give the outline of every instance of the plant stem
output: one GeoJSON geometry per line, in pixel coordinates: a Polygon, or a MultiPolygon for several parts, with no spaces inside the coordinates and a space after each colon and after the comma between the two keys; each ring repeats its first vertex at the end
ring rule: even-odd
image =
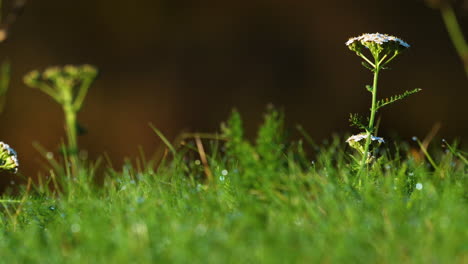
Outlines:
{"type": "Polygon", "coordinates": [[[448,4],[440,8],[441,14],[443,19],[449,35],[454,46],[464,65],[465,71],[468,78],[468,45],[464,37],[461,29],[454,12],[453,8],[448,4]]]}
{"type": "Polygon", "coordinates": [[[0,200],[0,203],[19,203],[22,201],[18,200],[17,200],[4,199],[0,200]]]}
{"type": "Polygon", "coordinates": [[[371,114],[368,127],[366,130],[367,137],[365,143],[364,154],[361,161],[360,168],[358,173],[359,181],[359,185],[361,185],[361,177],[360,177],[363,170],[366,165],[369,154],[369,150],[371,142],[372,135],[374,131],[375,116],[377,111],[377,90],[378,76],[380,68],[379,62],[377,59],[375,64],[373,84],[372,95],[372,99],[371,114]]]}
{"type": "Polygon", "coordinates": [[[75,113],[71,104],[66,104],[63,108],[65,114],[66,130],[68,142],[67,154],[69,155],[71,164],[72,164],[72,171],[75,172],[78,166],[78,161],[77,156],[78,148],[76,128],[77,127],[76,120],[76,113],[75,113]]]}

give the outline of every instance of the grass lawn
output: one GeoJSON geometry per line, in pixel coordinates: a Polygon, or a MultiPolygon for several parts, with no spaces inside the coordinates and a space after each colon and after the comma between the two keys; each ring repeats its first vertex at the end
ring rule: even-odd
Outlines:
{"type": "Polygon", "coordinates": [[[394,143],[390,140],[380,147],[380,158],[362,174],[360,184],[352,167],[351,151],[343,138],[336,137],[327,144],[317,146],[312,142],[291,141],[284,136],[282,115],[272,109],[267,115],[254,144],[244,139],[241,118],[236,112],[224,126],[218,139],[206,139],[203,135],[185,139],[181,146],[168,144],[167,152],[147,160],[142,157],[117,169],[103,162],[99,164],[81,160],[75,172],[65,169],[61,162],[50,160],[51,170],[43,180],[24,187],[19,195],[6,195],[2,204],[0,223],[0,263],[7,263],[468,263],[468,172],[468,166],[462,152],[438,147],[429,150],[436,167],[427,162],[424,156],[413,155],[410,146],[418,147],[417,143],[394,143]],[[311,153],[305,154],[304,148],[312,149],[311,153]]]}

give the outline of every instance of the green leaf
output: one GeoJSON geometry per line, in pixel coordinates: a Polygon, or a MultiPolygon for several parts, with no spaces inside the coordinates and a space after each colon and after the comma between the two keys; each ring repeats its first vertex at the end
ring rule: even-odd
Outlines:
{"type": "Polygon", "coordinates": [[[372,93],[373,91],[373,87],[371,85],[367,85],[365,86],[368,91],[372,93]]]}
{"type": "Polygon", "coordinates": [[[364,125],[363,119],[360,115],[351,113],[350,116],[349,121],[351,126],[358,127],[356,128],[362,129],[367,131],[368,129],[366,125],[364,125]]]}
{"type": "Polygon", "coordinates": [[[363,66],[373,72],[374,72],[374,68],[368,63],[364,61],[362,63],[363,66]]]}
{"type": "Polygon", "coordinates": [[[419,92],[423,90],[419,88],[415,88],[417,89],[405,91],[403,94],[391,96],[390,98],[386,98],[378,101],[377,104],[376,108],[377,110],[387,105],[391,104],[395,102],[403,99],[411,95],[419,92]]]}

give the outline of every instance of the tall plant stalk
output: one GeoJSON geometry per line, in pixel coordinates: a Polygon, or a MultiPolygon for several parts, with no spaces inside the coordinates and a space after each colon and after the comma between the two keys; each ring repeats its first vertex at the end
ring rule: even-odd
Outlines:
{"type": "Polygon", "coordinates": [[[376,33],[372,34],[365,34],[361,36],[349,39],[346,44],[350,50],[354,51],[357,55],[363,59],[363,66],[370,70],[373,74],[373,82],[372,86],[366,86],[366,88],[372,95],[372,101],[370,111],[370,116],[366,125],[358,114],[351,114],[350,124],[364,130],[364,132],[350,137],[347,141],[352,148],[356,149],[361,156],[360,158],[355,158],[357,165],[357,179],[360,187],[362,183],[362,173],[367,165],[371,164],[375,159],[371,149],[372,142],[384,143],[383,138],[380,138],[375,135],[375,124],[376,114],[379,109],[385,106],[405,98],[410,95],[421,91],[421,89],[415,89],[410,91],[406,91],[402,94],[393,96],[379,101],[377,95],[379,74],[381,70],[386,69],[388,64],[403,51],[410,47],[409,44],[398,38],[384,34],[376,33]],[[373,62],[366,57],[364,53],[367,49],[370,53],[375,61],[373,62]]]}
{"type": "Polygon", "coordinates": [[[364,150],[364,154],[361,160],[360,165],[359,173],[357,174],[361,174],[365,166],[366,166],[367,160],[369,157],[369,151],[370,145],[372,141],[372,136],[375,130],[374,126],[375,122],[375,118],[377,110],[377,99],[378,77],[380,69],[380,67],[378,59],[376,59],[375,64],[373,83],[372,90],[372,102],[371,106],[370,113],[369,123],[366,130],[366,140],[364,150]]]}
{"type": "Polygon", "coordinates": [[[452,6],[449,4],[445,4],[440,7],[440,11],[446,28],[448,32],[450,38],[464,66],[465,72],[468,78],[468,45],[465,39],[452,6]]]}
{"type": "Polygon", "coordinates": [[[47,69],[42,73],[36,71],[32,71],[24,77],[24,82],[31,87],[39,89],[53,98],[56,102],[60,104],[64,113],[65,121],[65,127],[67,138],[67,147],[64,152],[70,161],[72,167],[72,171],[76,173],[79,166],[78,151],[78,131],[77,114],[81,109],[88,90],[97,75],[97,69],[91,65],[76,66],[68,65],[63,67],[51,67],[47,69]]]}

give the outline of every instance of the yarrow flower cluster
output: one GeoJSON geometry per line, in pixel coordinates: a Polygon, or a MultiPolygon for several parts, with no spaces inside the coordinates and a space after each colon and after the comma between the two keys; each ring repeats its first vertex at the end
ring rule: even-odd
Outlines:
{"type": "Polygon", "coordinates": [[[398,55],[405,50],[411,46],[408,43],[397,37],[385,34],[377,33],[367,33],[357,37],[351,38],[345,43],[348,48],[353,51],[359,56],[363,58],[369,65],[365,66],[372,70],[375,70],[377,62],[382,69],[384,67],[398,55]],[[375,62],[372,62],[363,54],[364,50],[369,50],[375,62]]]}
{"type": "Polygon", "coordinates": [[[77,121],[77,114],[81,109],[89,88],[97,76],[98,70],[93,66],[84,64],[80,66],[68,65],[61,67],[50,67],[42,72],[35,70],[25,75],[23,79],[26,85],[39,89],[54,99],[57,103],[61,105],[64,112],[68,142],[68,147],[66,151],[72,163],[72,170],[76,171],[78,167],[77,165],[79,161],[77,156],[78,152],[78,131],[79,125],[77,121]]]}
{"type": "Polygon", "coordinates": [[[395,42],[404,47],[405,48],[409,48],[410,46],[409,44],[402,40],[394,36],[378,33],[374,33],[370,34],[368,33],[357,37],[351,38],[346,42],[346,45],[349,46],[355,42],[359,42],[363,45],[365,46],[367,42],[373,42],[382,45],[385,43],[390,42],[395,42]]]}
{"type": "MultiPolygon", "coordinates": [[[[364,133],[362,133],[360,134],[354,135],[350,137],[346,140],[347,143],[356,142],[358,142],[362,140],[363,139],[367,139],[368,137],[368,135],[364,133]]],[[[371,140],[374,141],[376,141],[380,143],[385,143],[384,139],[380,137],[371,136],[371,140]]]]}
{"type": "MultiPolygon", "coordinates": [[[[357,150],[363,155],[365,155],[365,145],[366,141],[369,136],[367,133],[359,133],[361,134],[354,135],[348,138],[346,141],[350,146],[351,147],[357,150]]],[[[378,137],[370,135],[370,141],[372,141],[378,143],[378,144],[385,143],[385,141],[382,137],[378,137]]]]}
{"type": "Polygon", "coordinates": [[[19,164],[16,151],[13,149],[7,144],[3,142],[0,142],[0,169],[13,172],[15,174],[18,170],[19,164]]]}

